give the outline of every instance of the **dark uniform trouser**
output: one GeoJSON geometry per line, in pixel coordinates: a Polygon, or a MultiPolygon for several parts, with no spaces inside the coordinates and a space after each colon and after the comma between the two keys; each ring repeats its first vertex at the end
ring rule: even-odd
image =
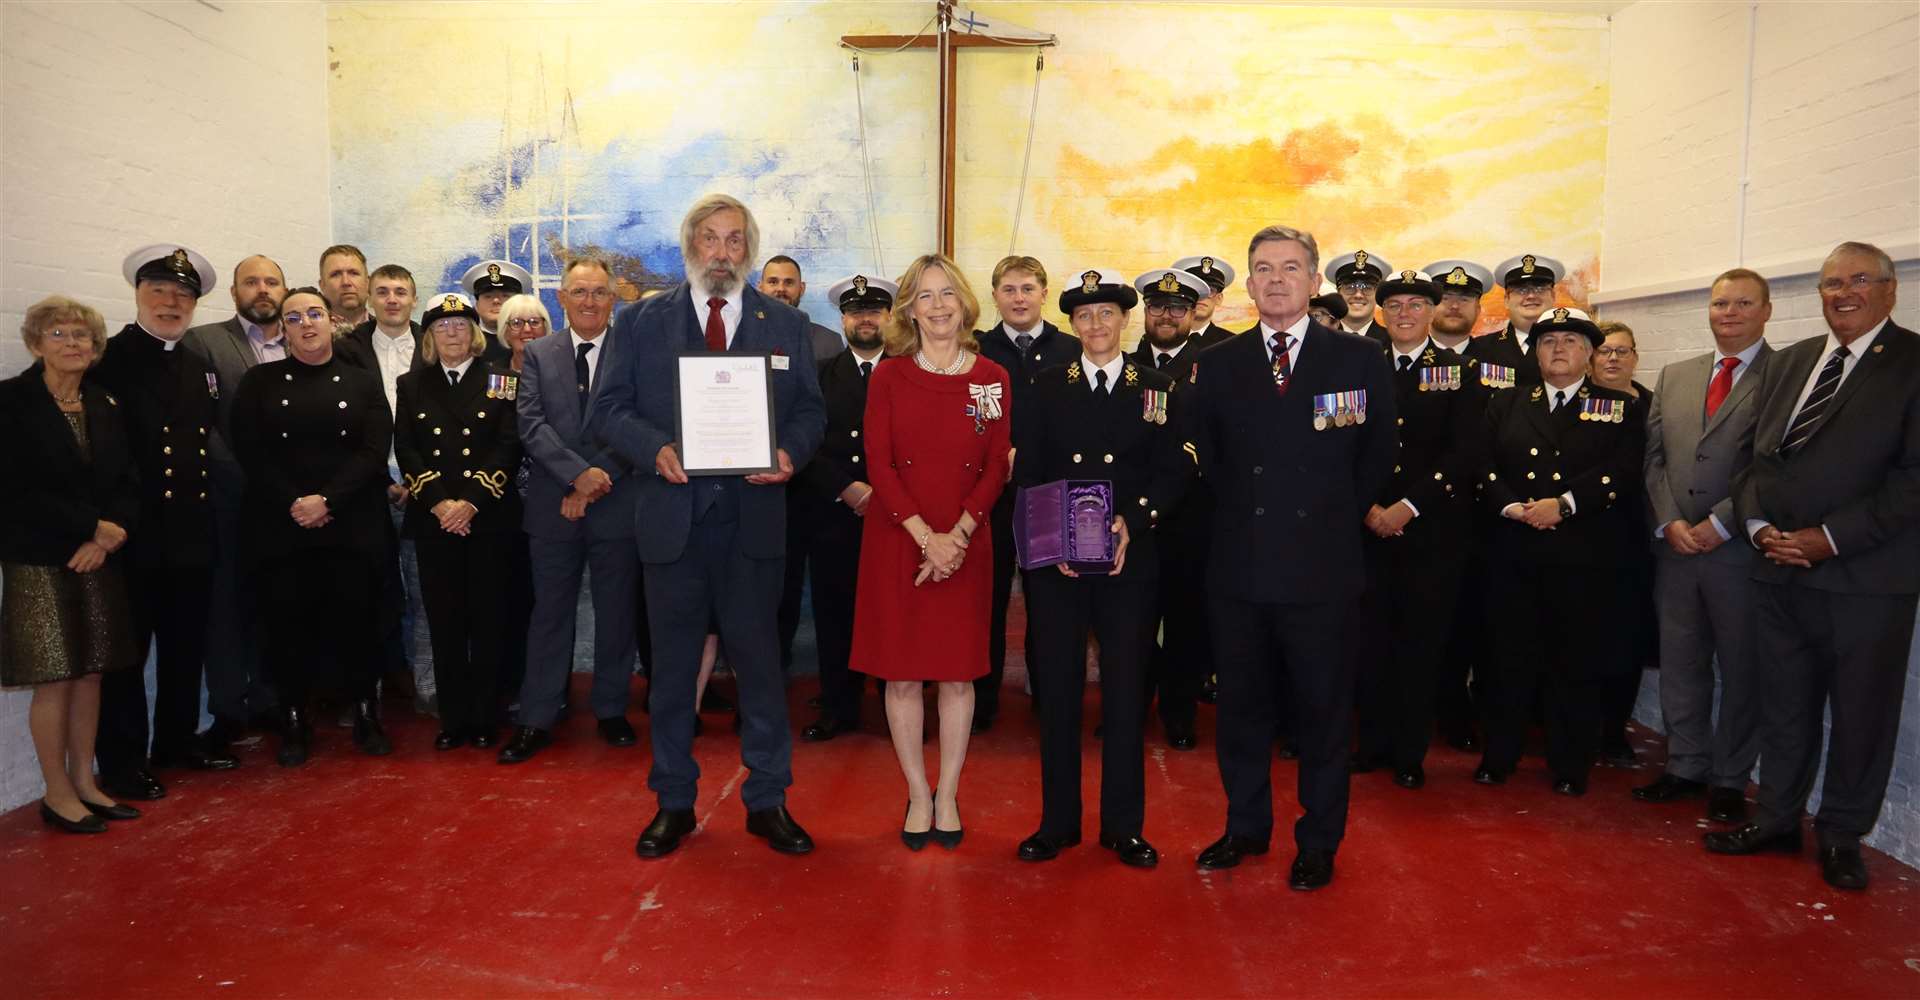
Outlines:
{"type": "Polygon", "coordinates": [[[151,732],[153,754],[163,756],[190,748],[200,719],[202,669],[207,649],[207,618],[212,592],[212,568],[128,568],[134,648],[142,654],[142,665],[108,673],[103,680],[97,753],[101,774],[121,774],[146,766],[149,739],[148,704],[144,675],[144,655],[151,642],[155,651],[156,685],[151,732]]]}
{"type": "Polygon", "coordinates": [[[1441,730],[1450,741],[1465,738],[1484,722],[1482,715],[1486,707],[1484,681],[1491,669],[1492,651],[1490,639],[1495,608],[1486,600],[1490,585],[1484,546],[1485,534],[1475,529],[1475,548],[1467,557],[1437,683],[1435,713],[1441,730]]]}
{"type": "Polygon", "coordinates": [[[1850,846],[1873,828],[1882,807],[1897,740],[1903,688],[1916,615],[1916,595],[1842,594],[1789,585],[1756,582],[1759,680],[1763,688],[1761,774],[1756,823],[1767,829],[1796,828],[1819,770],[1824,706],[1832,710],[1822,800],[1814,825],[1823,846],[1850,846]]]}
{"type": "Polygon", "coordinates": [[[1504,776],[1517,769],[1530,725],[1537,690],[1543,710],[1549,768],[1556,779],[1571,781],[1584,789],[1600,740],[1601,694],[1622,668],[1619,623],[1620,589],[1614,568],[1544,566],[1522,561],[1496,559],[1491,565],[1490,606],[1502,609],[1505,622],[1494,636],[1493,676],[1488,681],[1484,766],[1504,776]]]}
{"type": "Polygon", "coordinates": [[[336,687],[349,700],[374,699],[379,672],[378,631],[373,604],[379,592],[379,576],[386,553],[365,553],[342,547],[297,550],[266,561],[258,573],[266,635],[264,654],[282,707],[305,709],[314,686],[336,687]]]}
{"type": "Polygon", "coordinates": [[[246,585],[249,575],[239,552],[239,512],[215,509],[215,527],[218,549],[213,569],[205,669],[208,709],[218,720],[237,725],[245,724],[251,716],[271,710],[276,704],[273,689],[261,662],[263,634],[257,591],[246,585]]]}
{"type": "Polygon", "coordinates": [[[644,617],[644,602],[634,596],[640,591],[638,554],[632,537],[597,539],[532,539],[535,601],[527,643],[527,669],[520,690],[518,724],[549,731],[556,725],[573,669],[575,635],[583,570],[589,583],[593,610],[593,676],[589,701],[597,720],[624,717],[629,704],[638,635],[646,635],[645,623],[635,626],[614,609],[633,606],[644,617]]]}
{"type": "Polygon", "coordinates": [[[420,538],[416,543],[422,600],[428,619],[434,658],[433,668],[442,730],[451,733],[466,733],[493,726],[501,667],[505,658],[508,627],[506,596],[511,561],[510,550],[519,532],[420,538]]]}
{"type": "MultiPolygon", "coordinates": [[[[975,681],[976,696],[975,719],[990,719],[997,716],[1005,663],[1008,608],[1017,561],[1012,525],[1014,489],[1007,489],[990,512],[993,549],[992,601],[990,609],[989,670],[987,675],[975,681]]],[[[1035,655],[1032,616],[1028,613],[1024,649],[1029,680],[1033,677],[1035,655]]]]}
{"type": "Polygon", "coordinates": [[[1653,598],[1655,586],[1653,555],[1643,547],[1633,554],[1633,564],[1618,571],[1616,578],[1621,589],[1619,626],[1624,638],[1618,647],[1622,660],[1604,683],[1602,698],[1602,742],[1604,747],[1624,738],[1625,729],[1637,703],[1645,664],[1658,661],[1658,626],[1653,598]]]}
{"type": "Polygon", "coordinates": [[[810,564],[815,627],[817,635],[822,710],[823,716],[833,721],[851,723],[859,721],[863,676],[849,669],[863,523],[862,519],[835,515],[822,520],[802,550],[810,564]]]}
{"type": "Polygon", "coordinates": [[[1151,640],[1153,620],[1158,616],[1161,636],[1150,657],[1149,696],[1158,696],[1158,715],[1167,729],[1191,728],[1195,723],[1196,705],[1206,678],[1213,672],[1213,660],[1204,589],[1204,543],[1178,551],[1163,543],[1159,550],[1162,558],[1158,580],[1155,608],[1147,612],[1151,640]]]}
{"type": "Polygon", "coordinates": [[[1081,834],[1082,725],[1087,637],[1090,630],[1100,643],[1102,743],[1101,834],[1121,838],[1141,835],[1144,819],[1144,777],[1145,665],[1151,642],[1153,583],[1098,576],[1067,577],[1051,567],[1027,575],[1028,608],[1040,666],[1031,673],[1041,725],[1042,834],[1068,838],[1081,834]]]}
{"type": "Polygon", "coordinates": [[[1464,566],[1459,557],[1407,545],[1404,539],[1388,540],[1366,539],[1369,574],[1357,627],[1362,651],[1357,690],[1358,755],[1368,760],[1389,759],[1397,770],[1422,767],[1432,736],[1435,693],[1445,662],[1464,566]]]}
{"type": "Polygon", "coordinates": [[[1348,746],[1353,687],[1353,653],[1350,642],[1355,601],[1308,604],[1256,603],[1215,596],[1209,606],[1219,686],[1217,753],[1228,804],[1227,833],[1268,842],[1273,824],[1271,769],[1280,720],[1278,688],[1285,685],[1299,752],[1298,796],[1305,813],[1294,826],[1295,843],[1302,849],[1336,850],[1344,835],[1349,799],[1348,746]]]}

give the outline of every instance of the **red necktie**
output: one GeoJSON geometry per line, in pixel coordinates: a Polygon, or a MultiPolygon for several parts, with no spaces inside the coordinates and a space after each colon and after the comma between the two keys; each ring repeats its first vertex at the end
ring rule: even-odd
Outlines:
{"type": "Polygon", "coordinates": [[[1706,414],[1710,418],[1714,415],[1729,395],[1733,384],[1733,373],[1739,362],[1738,357],[1727,357],[1720,360],[1718,369],[1709,385],[1706,398],[1706,414]]]}
{"type": "Polygon", "coordinates": [[[1269,339],[1273,354],[1271,365],[1273,379],[1279,395],[1285,395],[1290,383],[1290,351],[1291,335],[1276,334],[1269,339]]]}
{"type": "Polygon", "coordinates": [[[707,301],[709,311],[705,326],[705,337],[708,350],[717,352],[726,350],[726,334],[722,311],[726,301],[719,297],[710,297],[707,301]]]}

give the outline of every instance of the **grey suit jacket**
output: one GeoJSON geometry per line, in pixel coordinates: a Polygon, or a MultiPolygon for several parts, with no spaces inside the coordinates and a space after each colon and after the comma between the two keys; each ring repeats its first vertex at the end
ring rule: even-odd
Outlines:
{"type": "MultiPolygon", "coordinates": [[[[1705,398],[1715,368],[1717,351],[1670,364],[1662,370],[1649,412],[1645,473],[1648,500],[1655,528],[1679,519],[1693,525],[1711,515],[1735,538],[1705,556],[1711,560],[1743,563],[1754,558],[1751,546],[1738,544],[1745,534],[1734,513],[1732,478],[1750,463],[1759,408],[1758,391],[1773,350],[1763,342],[1748,371],[1742,373],[1713,417],[1706,417],[1705,398]]],[[[1655,552],[1665,557],[1681,558],[1663,542],[1654,542],[1655,552]]]]}
{"type": "Polygon", "coordinates": [[[1761,519],[1784,531],[1823,525],[1832,536],[1838,555],[1807,569],[1779,566],[1763,559],[1755,562],[1754,578],[1840,593],[1909,594],[1920,592],[1920,336],[1889,321],[1841,385],[1809,440],[1789,457],[1778,451],[1800,393],[1826,349],[1827,337],[1810,338],[1776,353],[1763,374],[1752,464],[1735,478],[1735,512],[1740,520],[1761,519]]]}
{"type": "MultiPolygon", "coordinates": [[[[517,397],[519,433],[531,464],[523,515],[523,528],[535,538],[558,540],[633,538],[634,501],[638,488],[630,463],[586,433],[586,413],[578,406],[574,347],[568,330],[532,341],[525,350],[517,397]],[[561,501],[570,493],[573,480],[592,466],[603,469],[615,481],[611,493],[589,505],[582,521],[569,521],[560,514],[561,501]]],[[[597,341],[600,354],[588,400],[588,409],[620,358],[618,330],[609,328],[597,341]]]]}
{"type": "Polygon", "coordinates": [[[215,506],[222,510],[238,510],[244,490],[245,477],[231,448],[231,413],[241,378],[258,362],[240,319],[236,316],[219,323],[201,325],[191,328],[182,340],[182,346],[200,357],[214,368],[218,385],[216,408],[217,433],[209,447],[215,506]]]}

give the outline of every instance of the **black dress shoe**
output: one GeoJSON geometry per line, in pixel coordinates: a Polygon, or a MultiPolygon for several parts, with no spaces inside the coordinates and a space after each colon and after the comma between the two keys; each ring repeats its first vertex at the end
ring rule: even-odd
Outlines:
{"type": "Polygon", "coordinates": [[[1479,742],[1474,734],[1469,732],[1450,735],[1446,737],[1445,742],[1452,749],[1464,752],[1474,752],[1481,749],[1479,742]]]}
{"type": "Polygon", "coordinates": [[[1473,782],[1484,785],[1503,785],[1506,781],[1506,775],[1487,766],[1483,765],[1476,769],[1473,775],[1473,782]]]}
{"type": "Polygon", "coordinates": [[[1711,821],[1732,823],[1745,823],[1748,817],[1748,809],[1743,790],[1732,788],[1714,788],[1709,793],[1708,799],[1707,816],[1711,821]]]}
{"type": "Polygon", "coordinates": [[[117,803],[110,805],[96,803],[82,799],[81,803],[90,813],[104,820],[113,821],[128,821],[140,818],[142,814],[139,810],[127,805],[117,803]]]}
{"type": "Polygon", "coordinates": [[[1080,835],[1064,836],[1056,836],[1041,832],[1037,832],[1021,842],[1018,847],[1018,856],[1020,860],[1034,862],[1048,861],[1056,858],[1062,849],[1078,845],[1081,840],[1080,835]]]}
{"type": "Polygon", "coordinates": [[[1237,866],[1243,857],[1253,855],[1264,855],[1269,849],[1268,841],[1229,834],[1220,838],[1201,852],[1196,863],[1201,867],[1211,869],[1223,869],[1237,866]]]}
{"type": "Polygon", "coordinates": [[[610,746],[621,748],[634,746],[637,742],[637,734],[634,728],[623,715],[597,720],[597,730],[600,738],[610,746]]]}
{"type": "Polygon", "coordinates": [[[812,839],[790,814],[785,806],[781,805],[748,813],[746,828],[748,833],[765,839],[775,851],[786,854],[801,855],[811,852],[815,846],[812,839]]]}
{"type": "Polygon", "coordinates": [[[1633,788],[1630,795],[1635,799],[1643,802],[1662,803],[1704,796],[1708,791],[1705,783],[1668,774],[1662,774],[1651,783],[1633,788]]]}
{"type": "Polygon", "coordinates": [[[148,771],[141,769],[134,770],[103,776],[100,782],[101,787],[115,799],[138,801],[155,801],[165,798],[167,794],[165,787],[148,771]]]}
{"type": "Polygon", "coordinates": [[[695,828],[696,824],[693,809],[672,810],[660,809],[639,837],[636,844],[636,853],[640,858],[653,859],[663,857],[675,850],[683,838],[695,828]]]}
{"type": "Polygon", "coordinates": [[[528,726],[521,726],[516,729],[506,745],[501,750],[496,760],[502,764],[516,764],[530,760],[540,751],[551,744],[551,734],[546,730],[528,726]]]}
{"type": "Polygon", "coordinates": [[[1620,768],[1631,768],[1637,766],[1638,762],[1637,754],[1630,745],[1623,741],[1603,747],[1600,753],[1600,761],[1608,766],[1620,768]]]}
{"type": "Polygon", "coordinates": [[[1784,830],[1764,829],[1755,823],[1749,822],[1733,830],[1709,832],[1702,838],[1708,852],[1730,855],[1748,855],[1768,851],[1798,854],[1802,847],[1802,834],[1798,824],[1784,830]]]}
{"type": "Polygon", "coordinates": [[[356,704],[352,719],[352,739],[354,744],[362,753],[373,756],[385,756],[391,754],[392,747],[378,718],[377,705],[371,699],[363,699],[356,704]]]}
{"type": "Polygon", "coordinates": [[[1326,886],[1331,882],[1334,872],[1334,851],[1302,848],[1290,866],[1289,887],[1297,891],[1312,891],[1326,886]]]}
{"type": "Polygon", "coordinates": [[[303,710],[293,709],[287,711],[282,727],[281,743],[276,755],[276,762],[283,767],[296,767],[304,765],[308,760],[310,752],[311,729],[303,710]]]}
{"type": "Polygon", "coordinates": [[[443,730],[436,735],[433,746],[436,751],[449,751],[464,745],[465,741],[464,734],[443,730]]]}
{"type": "Polygon", "coordinates": [[[1364,754],[1354,754],[1349,759],[1348,768],[1349,774],[1359,774],[1370,773],[1386,765],[1387,761],[1383,756],[1364,754]]]}
{"type": "Polygon", "coordinates": [[[1555,794],[1572,797],[1583,796],[1586,792],[1586,783],[1569,779],[1556,779],[1552,786],[1552,790],[1555,794]]]}
{"type": "Polygon", "coordinates": [[[42,800],[40,807],[40,816],[45,824],[66,833],[79,834],[95,834],[107,832],[107,821],[100,816],[90,812],[79,820],[69,820],[54,811],[42,800]]]}
{"type": "Polygon", "coordinates": [[[858,722],[834,720],[824,717],[805,727],[801,734],[801,740],[808,742],[823,742],[831,740],[839,735],[856,731],[858,727],[858,722]]]}
{"type": "Polygon", "coordinates": [[[1825,881],[1833,888],[1852,891],[1862,891],[1868,887],[1868,874],[1860,848],[1856,844],[1848,846],[1824,846],[1819,851],[1822,874],[1825,881]]]}
{"type": "Polygon", "coordinates": [[[150,758],[150,765],[156,769],[213,770],[228,770],[238,766],[238,760],[224,750],[210,750],[202,745],[171,751],[157,751],[150,758]]]}
{"type": "Polygon", "coordinates": [[[1417,790],[1424,786],[1426,779],[1423,767],[1416,766],[1411,768],[1404,768],[1397,770],[1394,776],[1394,783],[1400,787],[1411,790],[1417,790]]]}
{"type": "Polygon", "coordinates": [[[1132,867],[1149,868],[1157,866],[1158,858],[1157,852],[1152,845],[1139,836],[1121,837],[1111,837],[1103,833],[1100,838],[1101,846],[1116,853],[1122,863],[1132,867]]]}
{"type": "MultiPolygon", "coordinates": [[[[916,832],[905,829],[903,815],[903,825],[901,833],[901,838],[906,847],[913,851],[917,852],[923,849],[932,833],[931,829],[916,832]]],[[[906,814],[910,816],[911,808],[910,800],[906,808],[906,814]]]]}
{"type": "Polygon", "coordinates": [[[498,742],[496,730],[492,725],[484,725],[468,731],[467,736],[468,741],[475,749],[484,750],[492,749],[498,742]]]}

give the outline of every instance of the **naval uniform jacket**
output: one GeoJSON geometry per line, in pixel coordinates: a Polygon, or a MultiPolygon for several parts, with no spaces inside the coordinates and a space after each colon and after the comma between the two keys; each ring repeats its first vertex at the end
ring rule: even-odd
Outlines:
{"type": "Polygon", "coordinates": [[[1520,343],[1520,336],[1510,322],[1506,327],[1495,333],[1471,337],[1467,343],[1464,354],[1482,366],[1482,385],[1491,390],[1512,387],[1525,388],[1541,384],[1542,380],[1537,358],[1530,349],[1523,352],[1520,343]],[[1515,385],[1509,386],[1484,368],[1488,363],[1513,369],[1515,385]]]}
{"type": "Polygon", "coordinates": [[[378,376],[335,357],[316,366],[292,357],[255,366],[242,378],[233,409],[234,446],[248,480],[241,522],[246,556],[254,564],[314,548],[348,548],[372,558],[381,558],[391,526],[385,496],[393,420],[378,376]],[[316,494],[326,498],[332,521],[320,527],[301,528],[288,512],[295,499],[316,494]]]}
{"type": "MultiPolygon", "coordinates": [[[[863,433],[868,378],[861,375],[857,356],[846,348],[819,364],[819,384],[826,412],[826,425],[823,440],[811,461],[801,470],[789,495],[797,516],[813,524],[826,524],[835,518],[858,524],[859,518],[839,500],[840,494],[855,481],[872,483],[863,433]]],[[[885,359],[883,355],[875,357],[874,365],[885,359]]]]}
{"type": "Polygon", "coordinates": [[[401,532],[414,540],[450,539],[431,510],[443,500],[467,501],[477,509],[470,528],[474,536],[520,530],[522,518],[521,496],[514,482],[522,453],[517,424],[517,376],[509,369],[474,358],[457,386],[450,385],[442,365],[433,364],[406,372],[397,381],[394,451],[409,498],[401,532]]]}
{"type": "Polygon", "coordinates": [[[1480,469],[1486,392],[1479,387],[1476,366],[1429,339],[1406,372],[1398,369],[1398,356],[1389,349],[1387,359],[1393,367],[1399,446],[1392,475],[1374,501],[1385,509],[1408,499],[1418,512],[1397,539],[1381,540],[1434,554],[1464,558],[1469,549],[1474,477],[1480,469]]]}
{"type": "Polygon", "coordinates": [[[1154,580],[1160,570],[1154,531],[1161,517],[1170,517],[1183,499],[1196,465],[1174,402],[1173,383],[1168,376],[1124,359],[1116,384],[1097,394],[1079,359],[1037,374],[1022,403],[1036,415],[1021,426],[1023,436],[1015,441],[1014,483],[1023,489],[1063,479],[1111,480],[1115,512],[1125,519],[1130,539],[1119,579],[1154,580]]]}
{"type": "MultiPolygon", "coordinates": [[[[1008,373],[1007,398],[1002,404],[1011,415],[1011,434],[1017,442],[1022,427],[1028,420],[1026,408],[1017,403],[1039,372],[1057,365],[1065,365],[1079,359],[1083,349],[1077,337],[1063,331],[1049,322],[1043,322],[1041,329],[1023,354],[1003,322],[988,330],[975,332],[982,354],[1002,367],[1008,373]]],[[[1002,492],[1001,507],[1011,504],[1012,490],[1002,492]]]]}
{"type": "Polygon", "coordinates": [[[86,376],[118,398],[121,417],[141,479],[141,533],[126,544],[128,564],[136,568],[206,568],[212,565],[214,544],[210,447],[214,447],[219,390],[215,369],[204,358],[176,343],[172,350],[137,324],[130,324],[107,341],[100,363],[86,376]]]}
{"type": "Polygon", "coordinates": [[[1556,412],[1549,412],[1552,390],[1544,384],[1496,393],[1487,405],[1484,431],[1488,449],[1478,481],[1480,503],[1495,520],[1491,541],[1496,557],[1548,566],[1619,569],[1644,556],[1644,545],[1622,543],[1639,528],[1639,479],[1646,435],[1644,416],[1631,395],[1595,385],[1589,379],[1556,412]],[[1575,511],[1552,530],[1543,531],[1499,514],[1507,505],[1569,494],[1573,497],[1575,511]]]}

